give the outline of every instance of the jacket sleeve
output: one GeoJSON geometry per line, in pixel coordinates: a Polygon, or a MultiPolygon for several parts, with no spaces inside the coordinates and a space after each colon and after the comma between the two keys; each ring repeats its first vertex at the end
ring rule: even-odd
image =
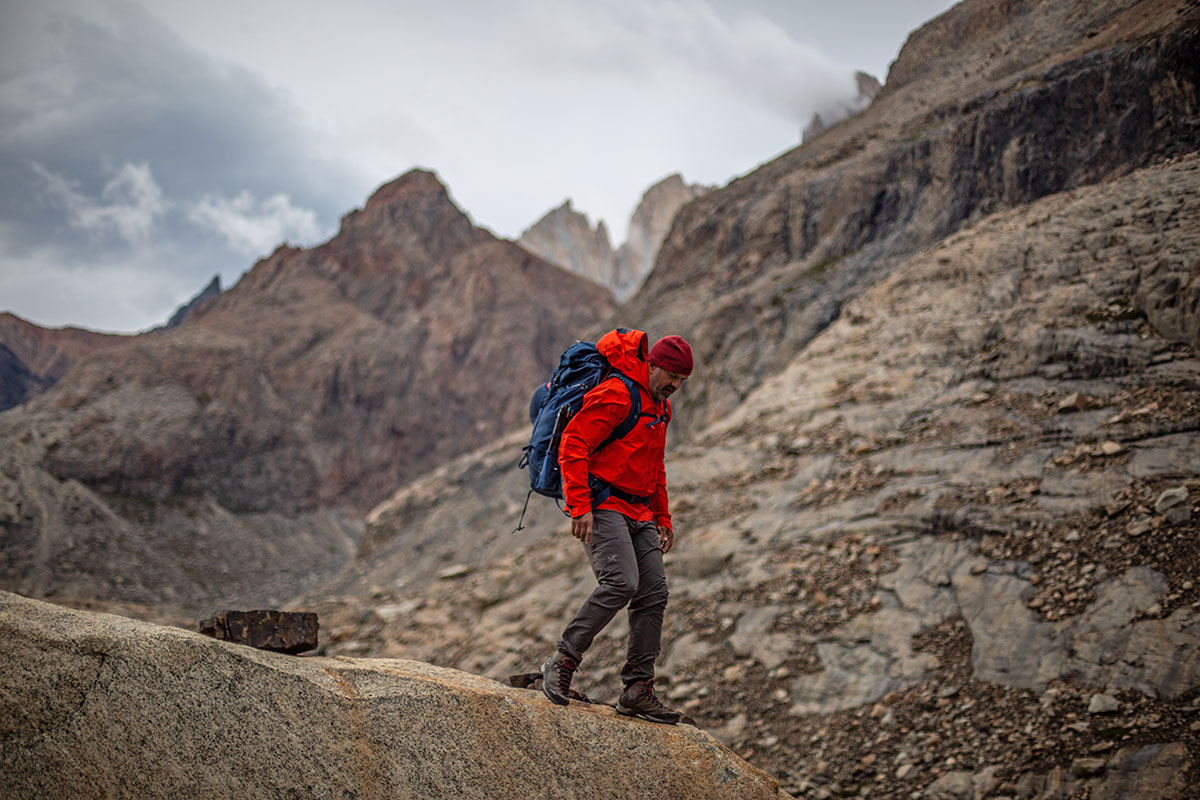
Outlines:
{"type": "Polygon", "coordinates": [[[616,392],[607,381],[588,393],[580,410],[568,423],[563,432],[559,447],[559,459],[565,503],[572,516],[576,517],[591,511],[591,493],[588,486],[589,460],[592,453],[629,413],[631,407],[626,387],[612,378],[620,392],[616,392]]]}

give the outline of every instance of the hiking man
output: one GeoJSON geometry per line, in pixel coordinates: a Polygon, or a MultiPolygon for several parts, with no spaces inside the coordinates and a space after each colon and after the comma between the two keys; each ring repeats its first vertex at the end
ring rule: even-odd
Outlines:
{"type": "Polygon", "coordinates": [[[571,518],[571,534],[582,542],[598,585],[560,637],[555,654],[542,665],[543,690],[552,702],[566,706],[572,677],[593,639],[623,607],[628,606],[629,634],[627,657],[620,676],[625,687],[616,708],[619,713],[673,725],[682,715],[664,705],[653,692],[654,664],[659,653],[663,619],[668,595],[662,556],[672,548],[674,537],[665,482],[664,454],[666,427],[671,418],[670,395],[679,389],[693,370],[692,349],[681,336],[666,336],[647,351],[647,333],[623,329],[609,332],[596,345],[612,366],[631,379],[641,399],[641,414],[630,434],[605,445],[606,437],[631,413],[631,389],[617,377],[609,377],[586,395],[582,407],[564,428],[558,450],[564,497],[571,518]]]}

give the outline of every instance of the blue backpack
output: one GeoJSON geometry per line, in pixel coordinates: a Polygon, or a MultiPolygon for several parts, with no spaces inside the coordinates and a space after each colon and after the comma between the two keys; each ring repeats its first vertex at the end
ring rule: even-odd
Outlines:
{"type": "MultiPolygon", "coordinates": [[[[565,351],[549,382],[538,387],[532,397],[529,412],[533,429],[529,444],[523,448],[523,456],[518,466],[529,469],[530,491],[526,499],[526,510],[530,495],[534,492],[558,500],[563,500],[561,471],[558,462],[558,449],[562,433],[571,417],[581,409],[586,393],[610,377],[617,377],[625,384],[629,392],[631,403],[629,414],[596,449],[600,449],[625,436],[635,427],[641,414],[641,396],[632,379],[612,367],[592,342],[577,342],[565,351]]],[[[523,529],[520,522],[516,530],[523,529]]],[[[525,513],[523,509],[521,523],[525,513]]]]}

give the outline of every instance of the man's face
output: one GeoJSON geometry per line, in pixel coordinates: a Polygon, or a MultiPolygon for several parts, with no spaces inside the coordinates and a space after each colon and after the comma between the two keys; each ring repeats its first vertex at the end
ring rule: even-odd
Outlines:
{"type": "Polygon", "coordinates": [[[649,372],[649,386],[651,394],[655,401],[661,403],[668,397],[680,388],[687,379],[687,376],[675,373],[651,364],[649,372]]]}

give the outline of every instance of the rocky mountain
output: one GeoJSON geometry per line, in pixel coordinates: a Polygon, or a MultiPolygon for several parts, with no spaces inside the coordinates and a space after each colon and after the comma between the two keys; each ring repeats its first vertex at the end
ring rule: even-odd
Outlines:
{"type": "MultiPolygon", "coordinates": [[[[1183,798],[1200,782],[1200,549],[1200,318],[1200,117],[1200,6],[1193,2],[1051,2],[1029,5],[967,0],[910,36],[881,94],[869,108],[788,154],[682,208],[643,289],[621,310],[620,323],[689,337],[699,368],[676,400],[668,472],[679,540],[668,561],[672,592],[662,670],[668,696],[727,744],[804,797],[1183,798]]],[[[403,487],[370,514],[357,559],[336,581],[308,598],[329,622],[328,654],[416,658],[496,677],[535,668],[592,586],[590,572],[553,507],[543,503],[528,530],[509,535],[525,494],[515,463],[522,437],[519,431],[403,487]]],[[[625,630],[617,622],[588,653],[578,684],[590,696],[614,696],[625,630]]]]}
{"type": "Polygon", "coordinates": [[[19,405],[47,389],[60,379],[74,363],[88,354],[125,341],[128,337],[114,334],[105,334],[74,327],[54,328],[43,327],[9,313],[0,313],[0,411],[19,405]]]}
{"type": "Polygon", "coordinates": [[[668,727],[621,717],[608,707],[558,708],[536,691],[510,688],[479,677],[415,662],[294,657],[221,642],[193,633],[107,615],[76,612],[0,592],[0,732],[6,744],[0,755],[0,795],[9,798],[290,798],[294,797],[544,799],[576,797],[638,797],[650,800],[786,800],[777,783],[692,726],[668,727]]]}
{"type": "Polygon", "coordinates": [[[164,327],[169,329],[178,327],[198,308],[204,303],[220,294],[222,290],[219,273],[213,277],[199,293],[186,303],[180,306],[172,315],[164,327]]]}
{"type": "Polygon", "coordinates": [[[854,75],[856,93],[852,99],[835,105],[830,108],[815,112],[809,123],[802,131],[801,141],[806,142],[818,135],[831,126],[867,107],[882,90],[882,86],[874,76],[858,70],[854,75]]]}
{"type": "Polygon", "coordinates": [[[627,300],[638,288],[654,265],[654,260],[676,214],[683,205],[708,191],[708,187],[686,184],[680,175],[672,174],[650,187],[643,195],[631,218],[626,242],[614,251],[605,225],[602,220],[593,227],[585,214],[574,209],[570,200],[550,212],[521,235],[518,243],[538,255],[592,281],[608,287],[619,303],[627,300]]]}
{"type": "Polygon", "coordinates": [[[201,610],[210,601],[276,603],[340,565],[351,554],[363,512],[411,477],[494,438],[525,416],[530,391],[555,365],[563,346],[613,308],[607,292],[473,226],[431,172],[414,171],[380,188],[362,209],[348,214],[334,239],[309,251],[283,247],[254,267],[237,285],[207,303],[178,328],[137,337],[81,360],[53,389],[27,403],[20,414],[0,415],[0,520],[4,543],[0,582],[29,595],[182,603],[201,610]]]}
{"type": "Polygon", "coordinates": [[[562,205],[550,211],[522,234],[518,241],[520,245],[539,256],[595,283],[611,287],[616,279],[614,268],[614,254],[607,227],[602,219],[593,227],[587,216],[573,207],[572,200],[568,198],[562,205]]]}

